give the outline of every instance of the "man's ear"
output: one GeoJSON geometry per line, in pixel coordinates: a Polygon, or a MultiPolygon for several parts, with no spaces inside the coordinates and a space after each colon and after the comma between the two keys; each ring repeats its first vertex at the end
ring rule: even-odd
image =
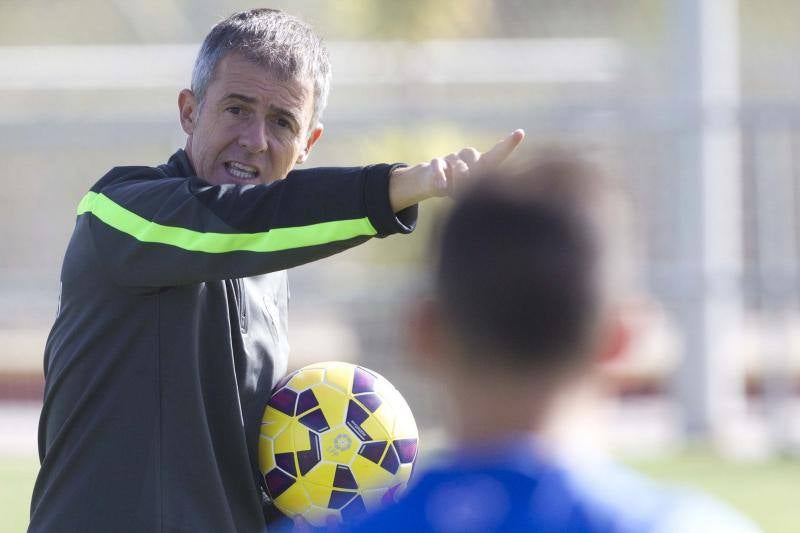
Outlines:
{"type": "Polygon", "coordinates": [[[306,145],[303,151],[301,152],[296,161],[296,164],[301,164],[305,162],[309,155],[312,148],[322,135],[324,130],[322,123],[318,123],[317,127],[312,130],[307,140],[306,145]]]}
{"type": "Polygon", "coordinates": [[[188,89],[184,89],[180,91],[178,100],[180,121],[183,131],[188,135],[192,135],[196,125],[198,107],[198,103],[196,98],[192,91],[188,89]]]}

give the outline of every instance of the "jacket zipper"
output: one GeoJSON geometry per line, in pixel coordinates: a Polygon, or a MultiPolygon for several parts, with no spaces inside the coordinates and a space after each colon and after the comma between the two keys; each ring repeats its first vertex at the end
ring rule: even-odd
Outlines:
{"type": "Polygon", "coordinates": [[[237,308],[238,308],[240,330],[242,334],[246,334],[248,330],[248,323],[247,300],[245,293],[244,284],[242,280],[237,277],[234,281],[237,308]]]}

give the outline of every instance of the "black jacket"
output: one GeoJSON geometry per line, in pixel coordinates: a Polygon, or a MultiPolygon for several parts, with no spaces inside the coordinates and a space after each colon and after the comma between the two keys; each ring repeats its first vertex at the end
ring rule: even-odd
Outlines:
{"type": "Polygon", "coordinates": [[[411,232],[416,220],[416,207],[394,215],[388,202],[389,165],[342,169],[315,169],[291,172],[285,180],[259,186],[210,185],[195,176],[186,154],[179,150],[160,167],[118,167],[102,178],[80,202],[76,226],[63,262],[59,311],[45,348],[44,365],[46,384],[39,430],[40,469],[32,497],[30,531],[121,532],[233,532],[262,531],[264,522],[258,486],[257,445],[260,420],[271,389],[287,368],[286,316],[288,293],[285,269],[339,252],[377,236],[411,232]]]}

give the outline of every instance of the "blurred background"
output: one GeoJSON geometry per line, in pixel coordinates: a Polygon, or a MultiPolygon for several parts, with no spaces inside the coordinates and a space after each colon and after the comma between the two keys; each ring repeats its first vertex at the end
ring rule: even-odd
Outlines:
{"type": "MultiPolygon", "coordinates": [[[[525,128],[527,151],[556,144],[578,150],[613,176],[622,193],[611,224],[624,254],[616,273],[636,335],[626,357],[604,370],[601,399],[576,400],[565,428],[575,442],[595,443],[650,475],[711,490],[771,531],[795,531],[800,521],[796,498],[800,485],[800,167],[800,76],[795,53],[800,47],[800,3],[789,0],[405,0],[275,0],[270,4],[308,20],[329,43],[334,75],[324,134],[306,165],[355,165],[384,161],[418,162],[470,145],[484,149],[515,128],[525,128]]],[[[185,142],[177,120],[177,93],[188,85],[194,57],[205,34],[218,19],[254,5],[241,1],[0,0],[0,431],[0,503],[8,532],[24,529],[36,468],[36,426],[42,391],[42,351],[56,308],[61,259],[74,224],[75,208],[86,190],[113,165],[161,163],[185,142]]],[[[436,385],[406,363],[403,312],[426,276],[429,235],[447,201],[424,205],[418,230],[412,236],[379,241],[290,272],[292,366],[328,359],[355,360],[386,375],[408,399],[422,431],[424,461],[446,445],[447,408],[436,385]]]]}

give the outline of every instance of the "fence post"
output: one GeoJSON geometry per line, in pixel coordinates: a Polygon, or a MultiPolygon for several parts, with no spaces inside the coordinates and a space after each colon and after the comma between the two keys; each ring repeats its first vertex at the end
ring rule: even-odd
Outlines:
{"type": "Polygon", "coordinates": [[[673,214],[676,225],[676,267],[670,274],[676,292],[675,311],[684,339],[683,357],[675,383],[687,435],[695,438],[720,437],[727,421],[744,408],[742,370],[736,351],[736,337],[740,331],[742,299],[740,282],[742,258],[740,135],[738,121],[739,91],[738,0],[680,0],[674,3],[673,49],[677,54],[674,66],[676,108],[679,119],[675,132],[677,150],[674,175],[676,190],[673,214]]]}

